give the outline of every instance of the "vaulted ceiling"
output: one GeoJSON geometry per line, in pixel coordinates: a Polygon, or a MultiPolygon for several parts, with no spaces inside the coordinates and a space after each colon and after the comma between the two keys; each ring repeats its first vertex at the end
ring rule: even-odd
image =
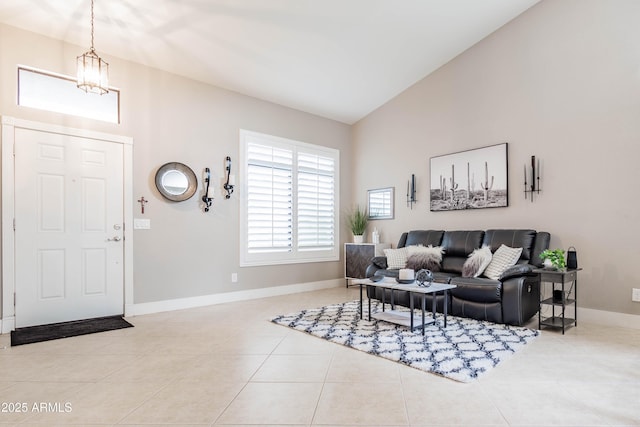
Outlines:
{"type": "MultiPolygon", "coordinates": [[[[357,121],[537,3],[540,0],[95,0],[95,50],[108,61],[110,57],[119,57],[272,102],[350,124],[357,121]]],[[[90,0],[1,0],[0,5],[0,22],[79,45],[82,52],[90,46],[90,0]]]]}

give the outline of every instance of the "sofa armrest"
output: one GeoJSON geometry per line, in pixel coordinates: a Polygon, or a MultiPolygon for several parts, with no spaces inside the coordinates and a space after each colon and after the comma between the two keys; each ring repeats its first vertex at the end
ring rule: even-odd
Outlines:
{"type": "Polygon", "coordinates": [[[387,269],[388,267],[387,260],[386,256],[377,256],[373,258],[372,257],[371,263],[381,269],[387,269]]]}
{"type": "Polygon", "coordinates": [[[511,278],[502,282],[502,299],[503,321],[506,324],[522,326],[536,313],[538,312],[540,300],[540,279],[538,274],[531,274],[523,276],[511,278]]]}
{"type": "Polygon", "coordinates": [[[529,264],[517,264],[510,267],[505,270],[499,278],[500,282],[514,277],[525,276],[532,274],[532,271],[535,267],[529,264]]]}

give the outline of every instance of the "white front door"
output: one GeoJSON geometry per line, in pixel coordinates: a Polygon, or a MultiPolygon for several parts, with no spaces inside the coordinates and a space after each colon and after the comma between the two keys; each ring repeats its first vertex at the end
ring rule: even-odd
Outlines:
{"type": "Polygon", "coordinates": [[[16,327],[21,327],[121,314],[124,310],[123,179],[123,145],[100,140],[29,129],[15,129],[15,311],[16,327]]]}

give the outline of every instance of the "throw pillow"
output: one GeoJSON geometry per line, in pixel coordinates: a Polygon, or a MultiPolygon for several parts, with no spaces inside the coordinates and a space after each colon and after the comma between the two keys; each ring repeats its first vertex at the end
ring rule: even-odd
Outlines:
{"type": "Polygon", "coordinates": [[[468,258],[465,262],[462,269],[462,277],[479,277],[485,270],[490,263],[492,259],[492,254],[489,246],[485,245],[480,248],[476,249],[470,254],[468,258]]]}
{"type": "Polygon", "coordinates": [[[522,253],[522,248],[512,248],[502,244],[495,252],[490,263],[485,270],[484,275],[489,278],[494,280],[498,280],[504,271],[511,266],[515,265],[522,253]]]}
{"type": "Polygon", "coordinates": [[[407,248],[399,248],[397,249],[384,249],[385,256],[387,257],[387,261],[388,269],[400,269],[405,268],[407,261],[407,248]]]}
{"type": "Polygon", "coordinates": [[[432,271],[440,271],[442,256],[444,251],[441,246],[434,247],[430,245],[427,247],[420,245],[412,246],[407,247],[408,251],[408,255],[406,267],[417,271],[422,269],[426,269],[432,271]]]}

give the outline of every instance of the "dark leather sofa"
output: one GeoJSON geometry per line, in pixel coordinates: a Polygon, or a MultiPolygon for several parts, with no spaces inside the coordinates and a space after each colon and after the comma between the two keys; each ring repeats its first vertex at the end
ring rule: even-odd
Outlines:
{"type": "MultiPolygon", "coordinates": [[[[434,272],[435,282],[450,283],[457,286],[450,291],[448,311],[451,315],[520,326],[527,322],[539,310],[540,286],[539,275],[532,273],[532,269],[542,267],[543,263],[539,256],[541,252],[549,247],[550,233],[526,229],[493,229],[484,231],[479,230],[467,231],[418,230],[403,233],[398,243],[397,248],[413,245],[434,246],[443,246],[444,252],[440,272],[434,272]],[[473,250],[487,244],[493,254],[502,244],[515,248],[523,247],[520,258],[515,265],[509,268],[496,280],[483,277],[472,278],[461,277],[462,267],[468,256],[473,250]]],[[[366,273],[367,277],[378,275],[397,277],[398,270],[387,270],[386,257],[375,257],[367,268],[366,273]]],[[[390,301],[389,290],[371,287],[367,289],[368,297],[382,299],[382,292],[386,292],[385,301],[390,301]]],[[[409,293],[396,291],[393,298],[397,304],[409,307],[409,293]]],[[[444,297],[439,294],[436,298],[437,310],[442,312],[444,307],[444,297]]],[[[427,306],[431,307],[433,295],[427,295],[427,306]]],[[[415,307],[420,307],[420,301],[414,300],[415,307]]]]}

